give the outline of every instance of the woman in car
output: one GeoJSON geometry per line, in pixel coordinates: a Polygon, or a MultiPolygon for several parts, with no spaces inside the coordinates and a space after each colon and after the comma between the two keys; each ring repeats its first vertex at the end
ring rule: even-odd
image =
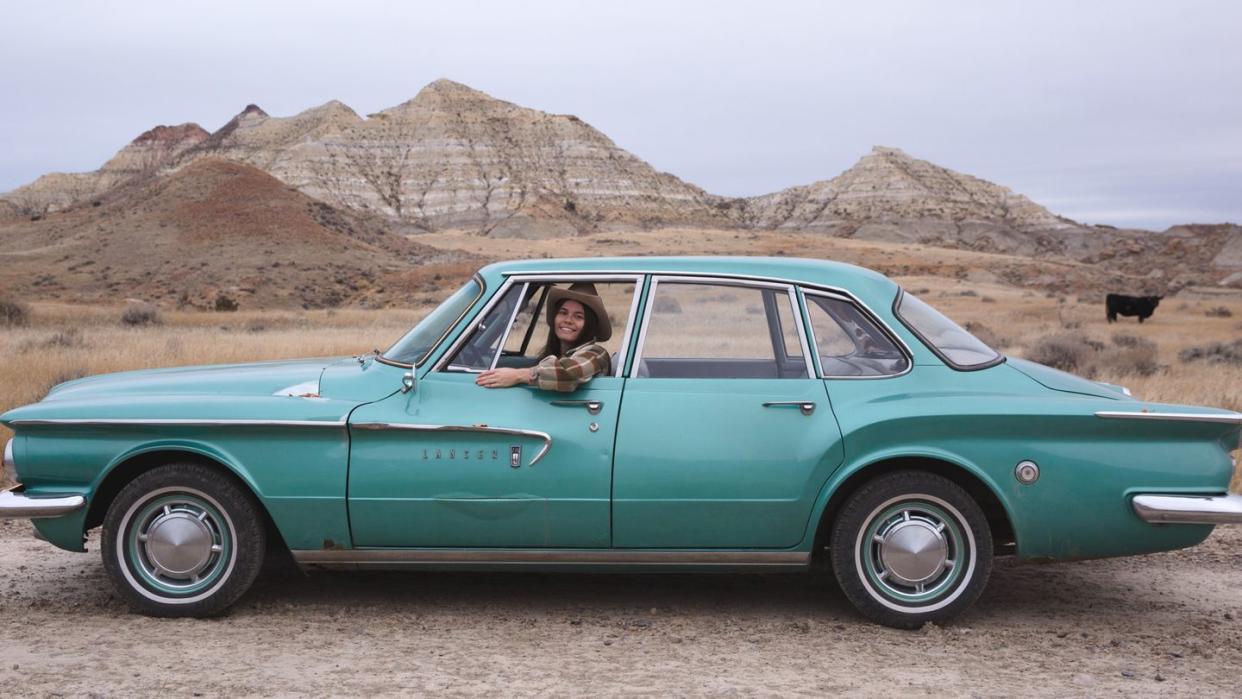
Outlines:
{"type": "Polygon", "coordinates": [[[578,282],[565,289],[553,287],[549,292],[547,305],[548,337],[538,364],[530,368],[498,368],[482,372],[475,381],[478,385],[490,388],[500,388],[523,384],[542,389],[563,392],[573,391],[593,376],[610,374],[611,365],[610,353],[597,342],[607,341],[611,336],[611,322],[602,301],[592,283],[578,282]]]}

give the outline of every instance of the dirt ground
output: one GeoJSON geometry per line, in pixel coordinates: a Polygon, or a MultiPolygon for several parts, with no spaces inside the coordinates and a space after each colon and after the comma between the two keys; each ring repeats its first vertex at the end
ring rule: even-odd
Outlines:
{"type": "Polygon", "coordinates": [[[859,617],[832,583],[804,575],[678,575],[658,576],[448,573],[267,573],[227,616],[212,620],[158,620],[131,614],[110,589],[93,541],[90,554],[66,553],[34,539],[26,521],[0,521],[0,692],[6,696],[265,695],[555,694],[868,695],[1237,695],[1242,665],[1242,527],[1221,527],[1204,545],[1183,551],[1132,558],[1057,564],[999,563],[980,602],[955,624],[905,633],[871,625],[859,617]]]}

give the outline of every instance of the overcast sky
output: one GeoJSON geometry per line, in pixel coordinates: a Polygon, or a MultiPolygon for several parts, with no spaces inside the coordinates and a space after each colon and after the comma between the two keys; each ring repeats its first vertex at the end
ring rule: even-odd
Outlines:
{"type": "Polygon", "coordinates": [[[1161,229],[1174,223],[1242,220],[1242,2],[1215,2],[804,2],[435,2],[128,2],[43,0],[0,7],[0,191],[8,191],[48,171],[92,171],[131,139],[153,125],[194,121],[213,131],[251,101],[280,117],[338,98],[363,115],[403,102],[434,78],[447,77],[524,106],[577,115],[655,166],[721,195],[754,195],[836,176],[875,145],[893,146],[924,159],[1010,187],[1061,214],[1086,222],[1161,229]]]}

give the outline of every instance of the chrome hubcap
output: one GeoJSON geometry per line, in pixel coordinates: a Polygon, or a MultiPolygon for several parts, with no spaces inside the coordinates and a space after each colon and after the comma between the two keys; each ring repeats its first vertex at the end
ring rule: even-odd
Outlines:
{"type": "Polygon", "coordinates": [[[157,601],[195,601],[223,584],[236,559],[236,533],[232,523],[218,503],[206,494],[190,488],[168,487],[149,493],[145,499],[134,503],[122,519],[118,542],[118,553],[124,575],[141,594],[157,601]]]}
{"type": "Polygon", "coordinates": [[[960,512],[946,501],[931,495],[911,493],[894,497],[878,505],[865,520],[856,540],[855,561],[865,587],[872,597],[884,605],[901,611],[932,610],[948,604],[960,594],[974,567],[974,539],[960,512]]]}
{"type": "Polygon", "coordinates": [[[205,522],[206,512],[195,513],[182,510],[173,510],[166,506],[163,512],[153,519],[144,533],[140,534],[139,540],[144,546],[147,559],[156,573],[164,577],[183,580],[195,579],[207,566],[211,560],[213,552],[218,551],[219,547],[215,545],[213,533],[205,522]]]}
{"type": "Polygon", "coordinates": [[[948,558],[948,544],[943,534],[944,524],[937,524],[921,519],[912,519],[909,512],[905,512],[902,519],[882,534],[877,534],[880,560],[891,581],[904,585],[918,587],[936,578],[945,571],[948,558]]]}

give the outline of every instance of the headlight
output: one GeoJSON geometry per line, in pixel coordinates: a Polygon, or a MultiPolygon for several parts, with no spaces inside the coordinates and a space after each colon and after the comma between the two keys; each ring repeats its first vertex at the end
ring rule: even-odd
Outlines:
{"type": "Polygon", "coordinates": [[[17,484],[17,476],[15,462],[13,456],[13,440],[9,439],[5,446],[3,454],[3,479],[11,484],[17,484]]]}

